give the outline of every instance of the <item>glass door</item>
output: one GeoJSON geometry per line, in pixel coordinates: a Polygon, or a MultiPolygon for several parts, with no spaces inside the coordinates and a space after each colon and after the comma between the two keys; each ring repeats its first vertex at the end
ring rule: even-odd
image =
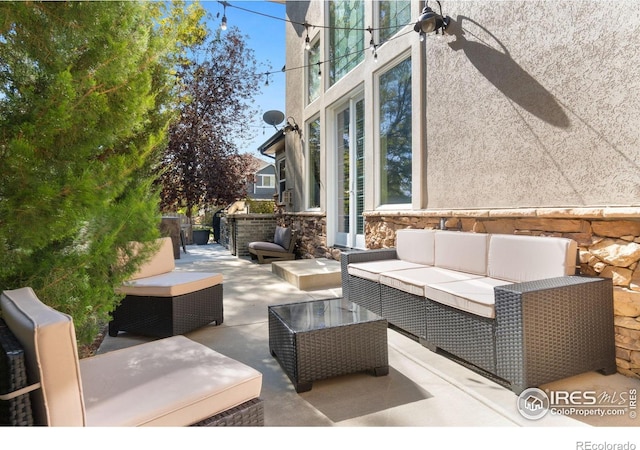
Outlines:
{"type": "Polygon", "coordinates": [[[354,248],[364,248],[364,220],[362,215],[364,207],[364,99],[356,99],[351,101],[336,113],[336,158],[335,177],[337,183],[335,192],[336,210],[336,229],[335,241],[337,245],[354,248]]]}

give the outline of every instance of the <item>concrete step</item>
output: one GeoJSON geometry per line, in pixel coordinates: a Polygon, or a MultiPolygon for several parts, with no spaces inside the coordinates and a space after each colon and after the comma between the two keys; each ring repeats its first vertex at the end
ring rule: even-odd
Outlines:
{"type": "Polygon", "coordinates": [[[280,261],[272,262],[272,272],[284,280],[301,290],[307,291],[336,288],[341,287],[341,269],[340,262],[324,258],[319,258],[315,259],[305,259],[290,261],[280,261]]]}

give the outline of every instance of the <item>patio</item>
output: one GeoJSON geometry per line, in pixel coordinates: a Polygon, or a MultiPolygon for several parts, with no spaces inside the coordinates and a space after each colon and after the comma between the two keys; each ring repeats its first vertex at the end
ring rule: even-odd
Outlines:
{"type": "MultiPolygon", "coordinates": [[[[522,418],[516,407],[516,396],[509,390],[443,356],[432,352],[392,329],[388,329],[389,361],[389,376],[376,377],[363,373],[336,377],[314,383],[311,391],[298,394],[276,360],[269,354],[267,312],[268,305],[309,300],[341,297],[341,288],[312,291],[300,290],[272,273],[270,264],[260,265],[247,258],[237,258],[219,244],[187,246],[187,254],[183,253],[176,263],[177,269],[218,272],[224,275],[224,323],[219,326],[206,326],[186,335],[192,339],[253,367],[263,373],[262,397],[265,405],[265,425],[269,427],[555,427],[604,427],[637,426],[637,421],[628,416],[570,417],[549,414],[537,421],[522,418]]],[[[553,390],[587,390],[612,394],[640,388],[640,382],[619,374],[604,376],[598,373],[588,373],[541,387],[553,390]]],[[[118,337],[106,337],[98,352],[102,353],[143,342],[148,338],[121,333],[118,337]]]]}

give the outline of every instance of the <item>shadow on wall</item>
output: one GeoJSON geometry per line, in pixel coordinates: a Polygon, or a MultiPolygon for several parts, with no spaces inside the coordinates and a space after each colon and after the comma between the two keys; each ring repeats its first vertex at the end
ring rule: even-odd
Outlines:
{"type": "Polygon", "coordinates": [[[454,35],[457,39],[448,45],[455,51],[462,50],[470,61],[486,79],[492,83],[503,94],[529,112],[544,121],[559,128],[568,128],[570,124],[569,118],[554,97],[547,90],[512,59],[508,51],[500,41],[480,24],[464,16],[458,16],[456,20],[452,20],[447,30],[447,34],[454,35]],[[466,33],[480,40],[480,38],[467,29],[463,28],[462,21],[468,21],[480,28],[487,34],[502,48],[502,52],[480,42],[467,40],[464,35],[466,33]]]}

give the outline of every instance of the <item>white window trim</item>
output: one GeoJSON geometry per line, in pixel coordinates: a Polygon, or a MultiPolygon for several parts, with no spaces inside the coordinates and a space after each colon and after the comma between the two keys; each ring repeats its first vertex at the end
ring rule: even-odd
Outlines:
{"type": "MultiPolygon", "coordinates": [[[[413,68],[413,57],[411,49],[407,49],[395,58],[375,72],[373,78],[373,94],[374,100],[373,117],[373,134],[375,137],[373,144],[375,165],[376,169],[373,175],[374,183],[374,192],[375,210],[385,211],[394,210],[410,210],[414,208],[416,189],[416,182],[420,183],[421,179],[416,180],[414,166],[415,160],[415,153],[421,151],[413,146],[412,153],[412,202],[399,204],[381,204],[381,196],[382,192],[381,185],[381,152],[379,131],[380,125],[380,98],[379,94],[380,86],[380,77],[407,59],[411,59],[413,68]]],[[[412,125],[412,142],[414,142],[416,131],[412,125]]],[[[414,97],[415,89],[412,75],[412,98],[414,97]]],[[[414,111],[415,105],[412,99],[412,117],[415,116],[414,111]]]]}

